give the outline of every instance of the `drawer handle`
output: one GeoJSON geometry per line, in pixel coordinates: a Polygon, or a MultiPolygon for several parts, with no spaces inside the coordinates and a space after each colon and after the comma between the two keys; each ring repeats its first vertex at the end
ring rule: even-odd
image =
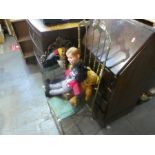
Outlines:
{"type": "Polygon", "coordinates": [[[112,93],[112,91],[108,86],[107,88],[110,93],[112,93]]]}

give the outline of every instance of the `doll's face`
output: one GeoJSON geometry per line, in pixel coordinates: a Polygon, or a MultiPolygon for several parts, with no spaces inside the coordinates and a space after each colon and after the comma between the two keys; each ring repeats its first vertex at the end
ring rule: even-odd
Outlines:
{"type": "Polygon", "coordinates": [[[67,57],[70,64],[73,65],[77,64],[79,61],[79,56],[80,58],[79,54],[76,55],[68,54],[67,57]]]}

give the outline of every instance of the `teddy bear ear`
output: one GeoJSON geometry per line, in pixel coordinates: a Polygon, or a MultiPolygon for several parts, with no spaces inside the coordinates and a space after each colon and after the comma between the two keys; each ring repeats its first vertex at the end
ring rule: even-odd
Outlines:
{"type": "Polygon", "coordinates": [[[88,66],[86,66],[87,70],[91,70],[92,69],[88,66]]]}

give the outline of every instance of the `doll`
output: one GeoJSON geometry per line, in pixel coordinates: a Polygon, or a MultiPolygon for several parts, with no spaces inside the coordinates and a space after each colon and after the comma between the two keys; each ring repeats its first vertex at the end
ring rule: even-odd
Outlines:
{"type": "Polygon", "coordinates": [[[61,67],[65,68],[66,66],[65,67],[66,63],[65,59],[66,60],[65,54],[64,54],[66,50],[66,48],[64,47],[60,47],[62,48],[58,48],[54,50],[48,55],[46,59],[44,58],[45,59],[42,63],[45,68],[51,66],[56,65],[58,63],[60,66],[61,67]],[[60,65],[59,62],[63,62],[64,63],[60,65]]]}
{"type": "Polygon", "coordinates": [[[47,97],[51,97],[57,95],[59,95],[73,91],[73,94],[76,96],[80,95],[80,83],[84,80],[86,79],[87,75],[87,70],[82,64],[80,61],[80,53],[79,49],[75,48],[76,47],[72,47],[68,49],[66,53],[67,58],[70,65],[69,69],[65,71],[65,79],[55,83],[51,84],[46,84],[46,89],[45,94],[47,97]]]}
{"type": "Polygon", "coordinates": [[[54,42],[48,46],[47,51],[45,51],[45,55],[44,53],[40,58],[40,61],[45,68],[48,67],[55,65],[60,62],[59,61],[59,60],[63,62],[64,63],[63,66],[64,68],[67,62],[66,61],[66,56],[65,54],[67,49],[72,46],[73,43],[71,41],[64,39],[60,37],[57,37],[55,41],[56,42],[54,42]]]}

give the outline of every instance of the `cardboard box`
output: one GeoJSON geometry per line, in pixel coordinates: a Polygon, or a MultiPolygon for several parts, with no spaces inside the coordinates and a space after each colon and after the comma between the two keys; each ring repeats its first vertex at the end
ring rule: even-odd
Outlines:
{"type": "Polygon", "coordinates": [[[0,26],[0,44],[3,44],[4,42],[4,36],[3,31],[1,25],[0,26]]]}

